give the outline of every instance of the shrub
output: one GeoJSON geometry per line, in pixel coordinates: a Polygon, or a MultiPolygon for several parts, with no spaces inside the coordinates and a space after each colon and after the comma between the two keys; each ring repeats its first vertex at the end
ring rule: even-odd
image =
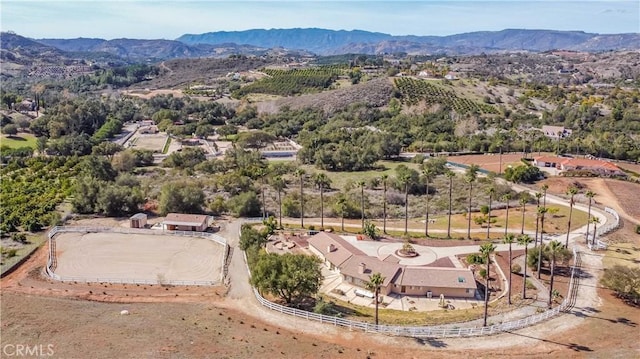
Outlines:
{"type": "Polygon", "coordinates": [[[514,273],[520,273],[522,269],[520,265],[518,264],[513,264],[511,267],[511,272],[514,273]]]}
{"type": "Polygon", "coordinates": [[[313,311],[318,314],[331,315],[335,313],[334,304],[331,302],[326,302],[321,298],[317,300],[315,305],[313,311]]]}
{"type": "Polygon", "coordinates": [[[467,263],[471,265],[472,264],[483,264],[485,263],[484,259],[481,254],[477,253],[471,253],[473,254],[469,254],[466,258],[467,263]]]}
{"type": "Polygon", "coordinates": [[[531,281],[527,279],[525,282],[526,288],[528,289],[532,289],[530,290],[536,289],[536,287],[531,281]]]}
{"type": "Polygon", "coordinates": [[[616,293],[616,296],[626,301],[631,302],[637,305],[640,303],[640,268],[634,268],[618,265],[617,265],[612,268],[606,269],[601,281],[602,284],[616,293]]]}
{"type": "Polygon", "coordinates": [[[487,273],[486,268],[481,268],[478,273],[479,273],[479,274],[482,278],[486,278],[487,273]]]}
{"type": "Polygon", "coordinates": [[[635,230],[636,233],[639,234],[640,234],[640,225],[636,225],[635,230]]]}

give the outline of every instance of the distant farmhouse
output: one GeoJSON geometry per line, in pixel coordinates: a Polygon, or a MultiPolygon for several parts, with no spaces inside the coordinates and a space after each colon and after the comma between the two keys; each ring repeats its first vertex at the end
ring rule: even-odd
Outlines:
{"type": "Polygon", "coordinates": [[[566,129],[565,127],[561,126],[554,126],[544,125],[541,130],[545,136],[554,139],[564,138],[568,137],[572,135],[572,130],[570,129],[566,129]]]}
{"type": "Polygon", "coordinates": [[[374,273],[380,273],[385,279],[380,289],[380,294],[387,295],[391,293],[432,297],[443,295],[447,297],[474,298],[477,288],[475,279],[471,269],[432,267],[401,265],[398,258],[393,255],[381,259],[367,255],[339,235],[325,232],[321,232],[308,239],[310,251],[319,257],[329,269],[340,274],[345,282],[364,288],[374,273]]]}
{"type": "Polygon", "coordinates": [[[539,167],[546,167],[555,168],[561,171],[588,171],[598,175],[609,176],[625,176],[626,174],[616,165],[607,161],[596,159],[575,158],[571,158],[551,156],[541,156],[534,158],[533,164],[539,167]]]}

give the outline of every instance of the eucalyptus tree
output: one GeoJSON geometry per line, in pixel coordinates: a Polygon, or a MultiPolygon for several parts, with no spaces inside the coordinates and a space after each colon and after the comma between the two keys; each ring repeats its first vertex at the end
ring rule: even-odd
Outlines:
{"type": "Polygon", "coordinates": [[[574,196],[578,193],[578,189],[574,186],[570,186],[567,191],[567,194],[570,195],[570,209],[568,223],[566,238],[565,245],[568,249],[568,244],[571,228],[571,224],[572,214],[574,202],[574,196]]]}
{"type": "Polygon", "coordinates": [[[496,192],[495,187],[492,186],[487,189],[487,193],[489,197],[488,213],[487,224],[487,234],[486,238],[488,241],[490,237],[491,217],[491,211],[493,196],[494,196],[496,192]]]}
{"type": "Polygon", "coordinates": [[[303,168],[299,168],[295,171],[295,175],[299,178],[300,190],[300,210],[301,228],[304,228],[304,178],[306,173],[303,168]]]}
{"type": "Polygon", "coordinates": [[[511,302],[512,284],[512,244],[517,242],[516,241],[516,236],[510,233],[505,235],[502,242],[509,245],[509,271],[508,292],[508,304],[510,305],[513,303],[511,302]]]}
{"type": "Polygon", "coordinates": [[[467,169],[465,173],[465,180],[468,184],[469,193],[468,196],[468,218],[467,239],[471,239],[471,234],[470,236],[471,231],[472,203],[472,196],[473,184],[477,178],[477,173],[479,169],[479,165],[471,164],[467,169]]]}
{"type": "Polygon", "coordinates": [[[523,271],[524,269],[523,276],[523,280],[522,299],[526,299],[526,287],[527,267],[528,245],[533,241],[528,234],[522,234],[517,238],[518,244],[523,245],[525,249],[523,271]]]}
{"type": "Polygon", "coordinates": [[[493,243],[486,243],[480,246],[480,252],[486,263],[485,291],[484,304],[484,315],[483,326],[487,326],[488,307],[489,289],[490,272],[491,254],[495,251],[496,247],[493,243]]]}
{"type": "Polygon", "coordinates": [[[452,171],[448,170],[445,174],[445,175],[449,180],[449,194],[448,217],[447,238],[451,238],[451,225],[452,205],[452,198],[453,180],[454,176],[455,178],[455,173],[452,171]]]}
{"type": "Polygon", "coordinates": [[[510,201],[511,197],[512,197],[510,193],[507,193],[502,196],[502,200],[505,201],[506,205],[505,227],[505,236],[507,235],[508,231],[509,212],[510,206],[510,201]]]}
{"type": "Polygon", "coordinates": [[[331,181],[329,177],[324,173],[321,172],[314,175],[313,178],[314,184],[319,188],[320,192],[320,196],[321,202],[320,201],[321,209],[321,229],[324,229],[324,189],[329,187],[331,185],[331,181]]]}
{"type": "MultiPolygon", "coordinates": [[[[588,206],[588,216],[587,218],[591,219],[591,210],[593,197],[597,194],[589,189],[585,194],[589,201],[588,206]]],[[[585,238],[586,240],[586,244],[588,244],[590,219],[587,222],[587,226],[585,238]]]]}

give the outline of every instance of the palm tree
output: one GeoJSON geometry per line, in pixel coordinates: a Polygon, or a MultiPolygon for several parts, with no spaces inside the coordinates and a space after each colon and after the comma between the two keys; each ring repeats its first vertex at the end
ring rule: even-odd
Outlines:
{"type": "Polygon", "coordinates": [[[278,196],[279,214],[279,228],[282,228],[282,200],[281,195],[282,191],[286,188],[286,183],[282,177],[280,176],[276,176],[273,180],[272,184],[273,188],[277,191],[278,196]]]}
{"type": "Polygon", "coordinates": [[[538,255],[537,272],[537,278],[540,279],[540,273],[541,269],[542,257],[544,225],[544,221],[545,215],[548,211],[549,210],[545,207],[538,207],[537,212],[538,216],[540,219],[540,250],[538,255]]]}
{"type": "Polygon", "coordinates": [[[543,195],[539,192],[536,192],[534,196],[535,196],[537,205],[536,208],[536,224],[534,242],[534,248],[537,248],[538,242],[539,222],[539,218],[538,211],[540,207],[540,199],[543,195]]]}
{"type": "Polygon", "coordinates": [[[426,207],[425,216],[425,236],[429,238],[429,203],[430,205],[429,196],[429,189],[430,181],[433,175],[434,175],[434,170],[429,167],[424,167],[423,169],[423,173],[425,180],[426,184],[425,185],[426,207]]]}
{"type": "Polygon", "coordinates": [[[502,195],[502,200],[505,201],[506,205],[506,209],[505,226],[505,236],[507,235],[508,231],[509,210],[510,201],[511,197],[512,197],[510,193],[509,193],[502,195]]]}
{"type": "Polygon", "coordinates": [[[379,299],[378,301],[380,287],[384,282],[385,278],[378,271],[369,277],[369,282],[366,283],[366,287],[370,290],[374,290],[375,313],[375,324],[377,327],[378,323],[378,313],[379,299]]]}
{"type": "Polygon", "coordinates": [[[487,267],[486,268],[485,288],[484,309],[484,317],[483,326],[487,326],[488,303],[489,293],[490,266],[491,260],[490,255],[495,251],[496,247],[493,243],[486,243],[480,246],[480,251],[486,262],[487,267]]]}
{"type": "Polygon", "coordinates": [[[266,211],[265,188],[264,187],[265,178],[268,174],[268,170],[265,168],[257,168],[255,171],[256,176],[260,178],[261,182],[260,190],[262,199],[262,218],[265,219],[267,218],[266,211]]]}
{"type": "Polygon", "coordinates": [[[527,265],[528,245],[533,241],[528,234],[522,234],[517,238],[518,244],[523,245],[525,246],[524,265],[523,284],[522,299],[526,299],[526,273],[527,265]]]}
{"type": "Polygon", "coordinates": [[[411,175],[408,173],[402,173],[400,177],[398,178],[401,183],[404,184],[405,192],[405,216],[404,235],[407,236],[408,234],[408,209],[409,205],[408,198],[408,193],[409,185],[411,181],[411,175]]]}
{"type": "Polygon", "coordinates": [[[557,256],[561,254],[566,248],[562,246],[561,242],[556,240],[552,240],[546,248],[550,255],[550,282],[549,289],[548,308],[551,309],[552,303],[553,292],[554,278],[554,274],[557,256]]]}
{"type": "Polygon", "coordinates": [[[357,186],[360,187],[361,191],[361,224],[362,230],[364,230],[365,220],[365,204],[364,195],[365,181],[361,180],[357,181],[357,186]]]}
{"type": "Polygon", "coordinates": [[[388,175],[384,173],[381,177],[381,179],[383,186],[383,233],[386,234],[386,228],[387,208],[387,187],[388,175]]]}
{"type": "Polygon", "coordinates": [[[303,191],[304,185],[304,177],[306,172],[302,168],[298,168],[295,172],[295,175],[299,177],[300,187],[300,210],[301,228],[304,228],[304,199],[303,195],[304,195],[303,191]]]}
{"type": "Polygon", "coordinates": [[[570,211],[569,215],[567,233],[566,238],[565,245],[568,249],[568,243],[570,234],[571,224],[572,213],[574,201],[574,196],[578,193],[578,189],[576,187],[572,186],[568,188],[567,193],[570,197],[570,211]]]}
{"type": "Polygon", "coordinates": [[[344,224],[346,208],[347,204],[347,200],[345,196],[341,194],[338,198],[337,200],[337,204],[340,211],[341,219],[341,231],[344,232],[344,224]]]}
{"type": "Polygon", "coordinates": [[[511,305],[511,297],[512,275],[512,244],[517,242],[516,241],[515,236],[512,234],[506,234],[502,242],[509,245],[509,272],[508,293],[508,304],[511,305]]]}
{"type": "Polygon", "coordinates": [[[543,195],[543,206],[546,207],[546,201],[547,191],[549,187],[547,184],[544,184],[541,188],[543,195]]]}
{"type": "MultiPolygon", "coordinates": [[[[588,208],[588,218],[591,218],[591,212],[592,200],[595,195],[596,195],[594,191],[588,190],[585,194],[585,196],[589,199],[588,208]]],[[[587,221],[587,226],[585,238],[586,238],[586,244],[588,244],[589,234],[589,229],[590,221],[587,221]]]]}
{"type": "Polygon", "coordinates": [[[324,215],[324,202],[323,195],[325,187],[329,187],[331,183],[331,181],[328,176],[324,173],[317,173],[313,178],[314,184],[320,189],[321,205],[321,228],[323,231],[324,227],[324,221],[323,223],[324,215]]]}
{"type": "Polygon", "coordinates": [[[496,191],[494,187],[492,186],[487,189],[487,193],[489,196],[488,216],[487,221],[487,235],[486,239],[489,240],[490,236],[491,215],[492,200],[494,195],[496,191]]]}
{"type": "Polygon", "coordinates": [[[447,237],[451,239],[451,226],[452,204],[452,188],[453,178],[456,174],[454,172],[449,170],[445,174],[445,175],[449,180],[449,199],[448,216],[448,220],[447,237]]]}
{"type": "Polygon", "coordinates": [[[528,202],[530,198],[530,196],[528,192],[521,192],[519,203],[521,206],[522,215],[521,234],[524,234],[525,218],[526,205],[528,202]]]}
{"type": "Polygon", "coordinates": [[[592,240],[592,245],[596,245],[595,244],[597,232],[597,226],[600,222],[600,218],[595,216],[594,216],[589,220],[594,224],[594,228],[592,240]]]}
{"type": "Polygon", "coordinates": [[[470,233],[471,225],[472,195],[473,183],[477,178],[477,173],[479,169],[479,165],[471,164],[467,169],[465,175],[465,181],[469,184],[468,207],[468,222],[467,239],[471,239],[470,233]]]}

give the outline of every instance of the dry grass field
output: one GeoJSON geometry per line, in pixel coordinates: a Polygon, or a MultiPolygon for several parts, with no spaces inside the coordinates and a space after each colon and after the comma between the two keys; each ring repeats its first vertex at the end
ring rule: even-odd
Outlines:
{"type": "Polygon", "coordinates": [[[476,164],[482,169],[498,173],[501,169],[503,173],[508,166],[516,167],[523,164],[521,161],[522,153],[511,153],[502,155],[502,165],[500,165],[500,154],[469,155],[459,156],[451,156],[447,157],[447,161],[458,163],[466,165],[476,164]]]}
{"type": "Polygon", "coordinates": [[[150,150],[157,153],[162,153],[165,144],[167,139],[167,135],[163,133],[162,134],[140,134],[135,137],[135,139],[132,139],[133,143],[133,148],[141,149],[150,150]]]}

